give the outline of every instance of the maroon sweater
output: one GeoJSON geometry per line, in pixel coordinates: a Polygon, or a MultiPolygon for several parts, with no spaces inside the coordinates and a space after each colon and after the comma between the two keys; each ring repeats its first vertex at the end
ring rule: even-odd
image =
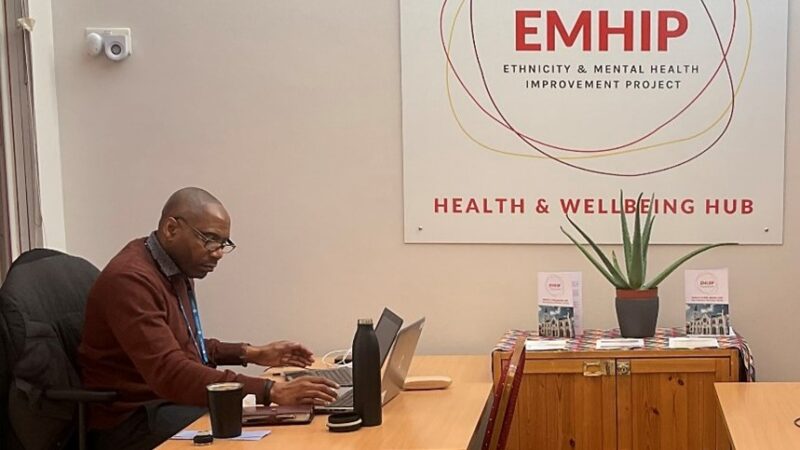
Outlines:
{"type": "MultiPolygon", "coordinates": [[[[244,343],[224,343],[214,339],[205,340],[211,368],[202,364],[197,347],[190,334],[178,303],[183,302],[184,309],[189,315],[189,325],[194,329],[187,289],[189,281],[181,272],[167,277],[142,238],[130,242],[111,260],[94,284],[88,298],[79,357],[84,385],[91,389],[112,390],[118,392],[118,400],[106,405],[93,405],[90,411],[89,424],[92,429],[107,429],[119,424],[139,406],[150,401],[163,399],[179,404],[207,406],[206,384],[233,380],[243,383],[245,394],[255,394],[259,401],[264,398],[265,380],[238,374],[229,370],[221,371],[212,367],[227,364],[243,365],[244,343]]],[[[165,255],[159,245],[157,251],[165,255]]]]}

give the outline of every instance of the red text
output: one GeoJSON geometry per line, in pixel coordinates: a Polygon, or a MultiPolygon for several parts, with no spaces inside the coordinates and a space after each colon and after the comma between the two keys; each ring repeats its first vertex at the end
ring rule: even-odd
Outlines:
{"type": "MultiPolygon", "coordinates": [[[[545,26],[544,47],[546,51],[556,51],[558,40],[566,47],[572,47],[579,41],[583,51],[608,51],[610,38],[615,35],[621,37],[622,49],[628,53],[635,50],[635,36],[639,38],[638,50],[645,52],[651,51],[653,44],[652,27],[656,29],[655,48],[662,53],[668,51],[670,40],[683,36],[688,31],[688,18],[684,13],[675,10],[649,11],[641,11],[638,15],[632,10],[623,11],[621,25],[614,25],[607,10],[596,11],[584,10],[580,12],[572,26],[568,28],[558,11],[548,9],[544,14],[545,26]],[[593,13],[597,17],[593,21],[593,13]]],[[[516,51],[543,51],[543,42],[536,40],[540,28],[537,24],[537,20],[542,18],[542,10],[516,10],[516,51]]]]}

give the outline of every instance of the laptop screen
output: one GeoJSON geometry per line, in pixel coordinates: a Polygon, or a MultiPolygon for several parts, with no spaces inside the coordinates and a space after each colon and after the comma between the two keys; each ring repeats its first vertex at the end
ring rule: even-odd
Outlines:
{"type": "Polygon", "coordinates": [[[425,323],[424,317],[403,329],[398,334],[394,349],[391,356],[386,364],[386,369],[382,379],[383,403],[384,404],[392,399],[402,390],[423,328],[425,323]]]}
{"type": "Polygon", "coordinates": [[[403,321],[399,316],[387,308],[385,307],[375,328],[375,332],[379,345],[380,361],[382,367],[397,335],[402,325],[403,321]]]}

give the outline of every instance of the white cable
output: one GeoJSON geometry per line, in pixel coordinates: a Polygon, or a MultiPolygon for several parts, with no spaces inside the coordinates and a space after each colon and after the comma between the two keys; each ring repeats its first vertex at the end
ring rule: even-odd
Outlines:
{"type": "Polygon", "coordinates": [[[352,354],[352,348],[349,348],[342,358],[341,359],[339,363],[340,366],[352,366],[352,364],[347,362],[348,357],[352,354]]]}
{"type": "Polygon", "coordinates": [[[346,359],[350,354],[352,349],[340,349],[338,350],[333,350],[329,352],[322,356],[321,361],[324,366],[329,368],[334,367],[341,366],[346,364],[346,359]],[[337,354],[342,355],[340,363],[335,362],[337,354]],[[333,361],[328,361],[329,357],[333,357],[333,361]]]}

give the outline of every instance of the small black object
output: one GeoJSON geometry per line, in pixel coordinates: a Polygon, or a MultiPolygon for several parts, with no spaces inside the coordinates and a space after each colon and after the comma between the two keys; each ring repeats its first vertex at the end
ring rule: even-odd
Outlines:
{"type": "Polygon", "coordinates": [[[359,415],[352,413],[339,413],[335,414],[331,414],[328,418],[327,426],[330,432],[346,432],[355,431],[361,428],[362,424],[362,420],[359,415]]]}
{"type": "Polygon", "coordinates": [[[214,439],[212,435],[207,431],[198,431],[193,438],[193,443],[196,445],[208,445],[212,444],[214,439]]]}

